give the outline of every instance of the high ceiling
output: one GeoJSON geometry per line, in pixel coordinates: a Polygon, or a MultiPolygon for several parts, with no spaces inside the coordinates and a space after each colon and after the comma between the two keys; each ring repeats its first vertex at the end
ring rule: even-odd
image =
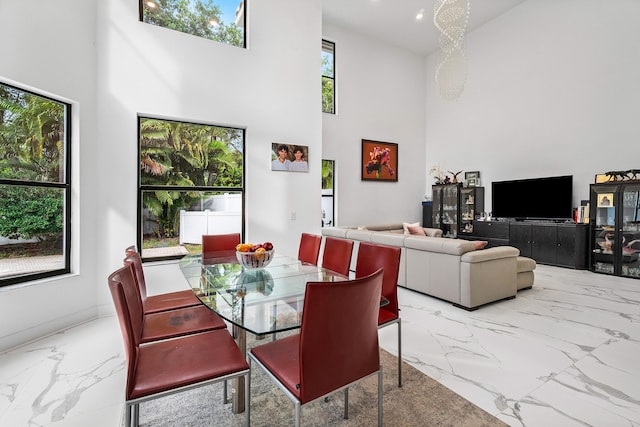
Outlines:
{"type": "MultiPolygon", "coordinates": [[[[433,23],[433,11],[436,0],[322,0],[323,10],[323,20],[330,23],[417,53],[426,55],[435,51],[438,47],[438,35],[433,23]],[[421,9],[425,12],[423,20],[417,20],[416,16],[421,9]]],[[[470,0],[470,13],[467,32],[479,27],[526,0],[470,0]]]]}

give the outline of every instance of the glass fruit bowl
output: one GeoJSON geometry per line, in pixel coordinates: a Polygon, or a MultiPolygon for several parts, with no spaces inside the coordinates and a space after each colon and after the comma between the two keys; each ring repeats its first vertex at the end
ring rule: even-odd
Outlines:
{"type": "Polygon", "coordinates": [[[262,252],[244,252],[236,251],[236,256],[240,264],[244,266],[247,269],[257,269],[266,267],[271,261],[275,253],[274,249],[262,252]]]}

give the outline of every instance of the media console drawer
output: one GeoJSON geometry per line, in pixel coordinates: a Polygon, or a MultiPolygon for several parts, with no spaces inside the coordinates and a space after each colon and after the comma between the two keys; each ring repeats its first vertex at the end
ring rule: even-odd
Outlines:
{"type": "Polygon", "coordinates": [[[509,239],[509,222],[487,221],[473,221],[473,237],[483,237],[497,239],[509,239]]]}

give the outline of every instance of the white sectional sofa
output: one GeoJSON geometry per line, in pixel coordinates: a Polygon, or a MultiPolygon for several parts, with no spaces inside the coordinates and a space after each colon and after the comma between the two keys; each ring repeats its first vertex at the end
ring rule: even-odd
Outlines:
{"type": "Polygon", "coordinates": [[[355,270],[359,242],[370,242],[401,247],[401,261],[398,285],[448,301],[465,309],[472,310],[491,302],[515,297],[517,290],[517,261],[519,250],[509,246],[504,246],[478,250],[474,242],[458,239],[453,239],[431,236],[441,236],[442,232],[438,229],[424,229],[430,236],[405,235],[401,223],[373,225],[357,227],[334,227],[321,229],[323,235],[353,240],[355,244],[351,270],[355,270]]]}

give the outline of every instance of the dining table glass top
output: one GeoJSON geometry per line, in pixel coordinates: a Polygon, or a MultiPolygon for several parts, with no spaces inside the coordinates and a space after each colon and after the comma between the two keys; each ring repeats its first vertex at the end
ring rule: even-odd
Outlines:
{"type": "Polygon", "coordinates": [[[225,251],[219,253],[216,257],[203,259],[201,255],[189,255],[180,260],[180,269],[199,300],[230,323],[256,335],[263,335],[286,331],[300,327],[306,284],[310,282],[334,282],[347,280],[348,278],[318,266],[304,263],[292,257],[276,254],[268,266],[260,269],[247,269],[237,262],[235,251],[225,251]]]}

